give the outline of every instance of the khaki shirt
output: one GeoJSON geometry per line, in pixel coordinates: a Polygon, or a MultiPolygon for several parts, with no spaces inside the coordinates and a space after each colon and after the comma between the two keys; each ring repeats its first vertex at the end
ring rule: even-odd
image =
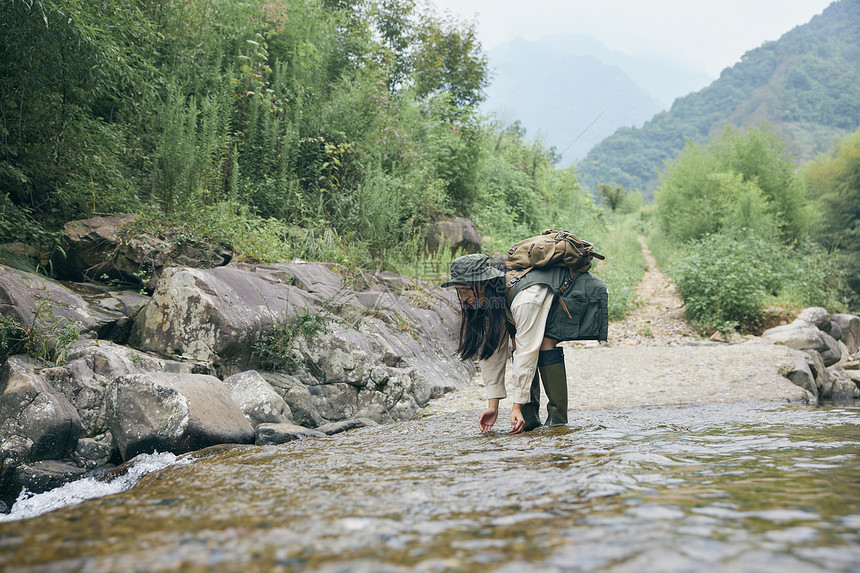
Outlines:
{"type": "MultiPolygon", "coordinates": [[[[544,336],[546,321],[554,299],[554,294],[551,288],[544,284],[534,284],[520,291],[512,301],[510,310],[516,327],[515,346],[512,359],[512,381],[510,391],[510,397],[514,403],[521,404],[528,403],[531,383],[537,366],[538,355],[544,336]]],[[[506,398],[505,375],[509,349],[507,333],[496,353],[489,358],[479,362],[482,376],[487,392],[487,398],[506,398]]]]}

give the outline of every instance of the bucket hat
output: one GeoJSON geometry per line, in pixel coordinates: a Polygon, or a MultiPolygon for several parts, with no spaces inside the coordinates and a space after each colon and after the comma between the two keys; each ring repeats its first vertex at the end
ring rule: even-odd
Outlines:
{"type": "Polygon", "coordinates": [[[456,258],[451,264],[450,273],[451,277],[449,281],[442,284],[441,287],[456,286],[463,286],[485,281],[495,278],[504,277],[505,273],[500,270],[493,267],[489,264],[489,257],[485,254],[470,254],[456,258]]]}

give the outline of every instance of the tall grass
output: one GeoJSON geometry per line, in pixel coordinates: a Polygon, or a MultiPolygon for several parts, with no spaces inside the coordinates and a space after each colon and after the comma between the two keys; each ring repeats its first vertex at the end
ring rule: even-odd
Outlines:
{"type": "Polygon", "coordinates": [[[638,238],[640,233],[636,221],[637,214],[614,216],[596,246],[596,250],[607,257],[605,261],[601,261],[592,268],[592,272],[604,280],[609,292],[609,312],[610,320],[622,320],[630,311],[636,303],[636,288],[643,278],[647,265],[642,253],[642,248],[638,238]]]}

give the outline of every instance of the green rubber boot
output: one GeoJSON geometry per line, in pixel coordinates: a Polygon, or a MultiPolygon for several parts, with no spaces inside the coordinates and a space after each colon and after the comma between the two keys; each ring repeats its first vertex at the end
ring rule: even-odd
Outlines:
{"type": "Polygon", "coordinates": [[[557,347],[552,349],[539,352],[538,369],[548,400],[547,410],[548,414],[546,425],[566,425],[568,421],[568,391],[563,349],[557,347]]]}
{"type": "Polygon", "coordinates": [[[539,412],[540,408],[540,385],[538,372],[536,369],[531,385],[529,402],[522,404],[521,409],[524,421],[524,426],[523,431],[529,431],[535,429],[541,425],[539,412]]]}

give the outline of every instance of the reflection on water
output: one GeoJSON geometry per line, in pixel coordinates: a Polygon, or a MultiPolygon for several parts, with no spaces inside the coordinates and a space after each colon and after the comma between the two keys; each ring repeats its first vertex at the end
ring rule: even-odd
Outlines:
{"type": "Polygon", "coordinates": [[[857,446],[860,420],[857,410],[759,404],[721,404],[572,412],[571,425],[510,437],[500,430],[486,437],[476,433],[475,412],[443,414],[407,423],[354,430],[341,435],[274,446],[224,448],[198,454],[194,463],[173,466],[145,476],[131,491],[91,500],[27,520],[0,524],[0,567],[5,571],[537,571],[860,571],[860,463],[857,446]]]}

